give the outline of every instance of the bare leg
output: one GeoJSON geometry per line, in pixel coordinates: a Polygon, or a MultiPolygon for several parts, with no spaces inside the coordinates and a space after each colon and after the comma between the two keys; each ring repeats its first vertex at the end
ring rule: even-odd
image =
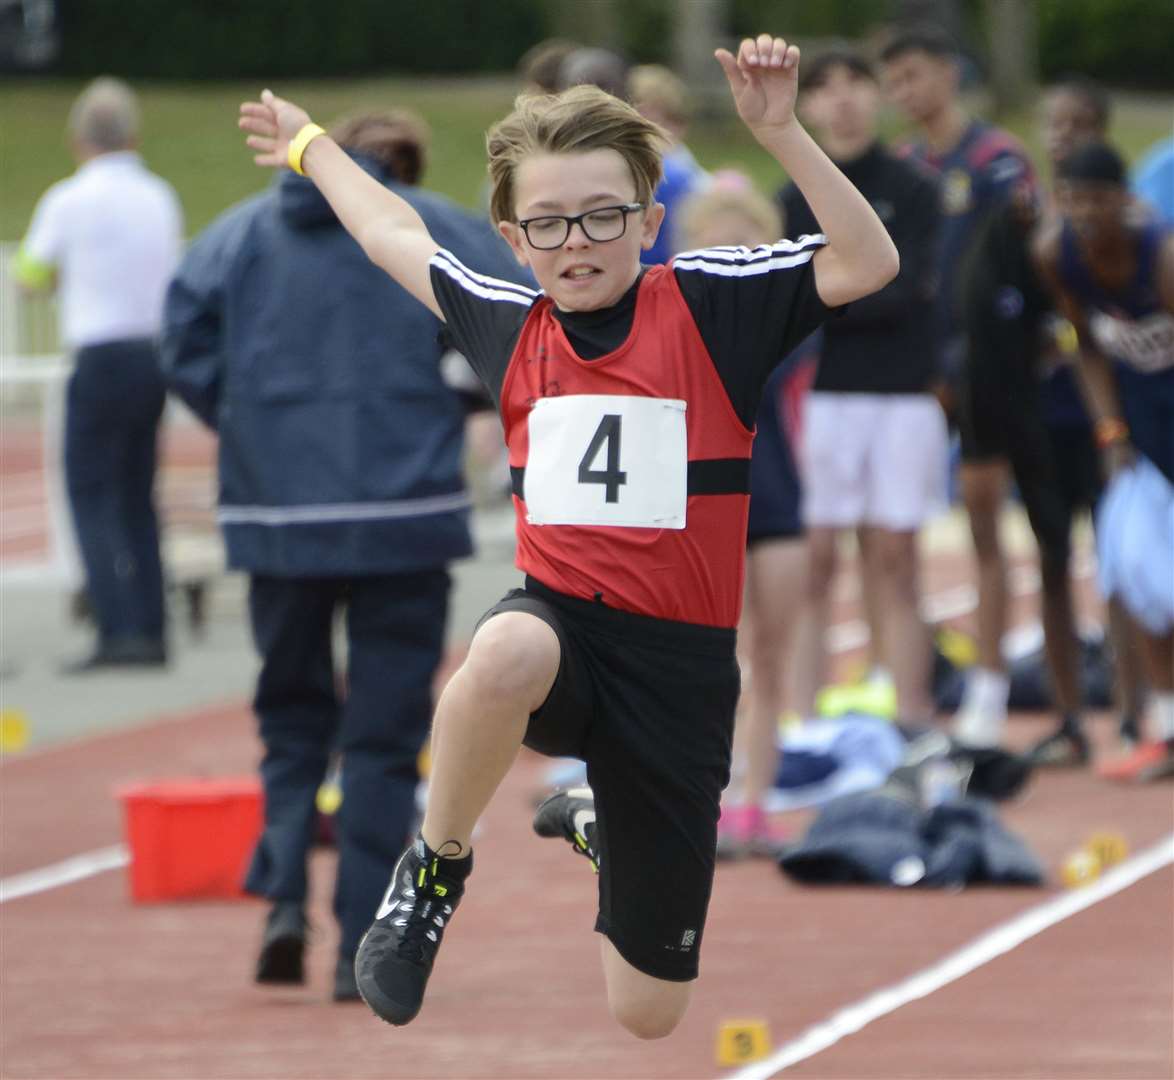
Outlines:
{"type": "Polygon", "coordinates": [[[1042,619],[1048,664],[1058,709],[1066,722],[1079,714],[1083,704],[1079,671],[1079,647],[1072,600],[1072,592],[1067,560],[1040,549],[1042,585],[1042,619]]]}
{"type": "Polygon", "coordinates": [[[421,833],[429,848],[449,855],[452,841],[459,845],[458,855],[469,851],[473,827],[517,756],[530,714],[539,708],[549,693],[558,671],[560,650],[556,633],[543,621],[524,612],[505,612],[487,621],[476,634],[465,662],[446,686],[435,712],[432,740],[432,766],[427,807],[421,833]]]}
{"type": "Polygon", "coordinates": [[[1146,683],[1140,631],[1118,599],[1109,599],[1107,607],[1109,637],[1114,659],[1114,679],[1117,704],[1121,714],[1122,736],[1135,742],[1140,736],[1138,724],[1146,703],[1146,683]]]}
{"type": "Polygon", "coordinates": [[[771,540],[756,543],[748,553],[746,620],[750,627],[749,657],[752,674],[748,706],[738,721],[739,730],[735,738],[743,756],[744,769],[740,794],[746,805],[758,805],[773,783],[778,763],[776,726],[783,707],[785,666],[791,643],[797,603],[802,594],[806,555],[805,545],[799,540],[771,540]]]}
{"type": "Polygon", "coordinates": [[[1007,478],[1007,464],[1001,460],[981,463],[963,463],[960,472],[962,495],[968,513],[978,568],[978,649],[979,665],[989,671],[1002,671],[1004,667],[1001,651],[1001,639],[1006,627],[1007,613],[1007,572],[1005,558],[999,538],[998,524],[1005,497],[1007,478]]]}
{"type": "Polygon", "coordinates": [[[934,712],[929,689],[930,642],[920,612],[920,567],[917,531],[870,528],[867,544],[874,553],[875,587],[884,612],[884,639],[886,643],[887,665],[892,674],[897,695],[898,714],[904,721],[918,724],[929,720],[934,712]]]}
{"type": "Polygon", "coordinates": [[[886,622],[884,601],[878,577],[878,553],[874,550],[872,528],[861,524],[856,531],[860,564],[859,572],[862,603],[869,632],[868,659],[870,672],[888,665],[884,636],[886,622]]]}
{"type": "Polygon", "coordinates": [[[610,1010],[617,1022],[639,1039],[659,1039],[671,1034],[683,1017],[691,997],[693,983],[663,980],[644,974],[623,959],[609,939],[602,938],[602,960],[610,1010]]]}
{"type": "Polygon", "coordinates": [[[1142,630],[1140,634],[1148,675],[1155,694],[1167,694],[1174,693],[1174,632],[1169,632],[1163,635],[1156,635],[1142,630]]]}
{"type": "Polygon", "coordinates": [[[808,530],[807,541],[808,568],[802,615],[798,624],[793,664],[793,704],[803,717],[813,715],[816,694],[825,682],[827,659],[826,633],[828,628],[831,586],[834,579],[837,559],[835,529],[815,527],[808,530]]]}

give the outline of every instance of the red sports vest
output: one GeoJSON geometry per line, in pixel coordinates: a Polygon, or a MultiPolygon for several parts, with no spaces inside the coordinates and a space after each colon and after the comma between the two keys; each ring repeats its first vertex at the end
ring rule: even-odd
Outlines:
{"type": "MultiPolygon", "coordinates": [[[[753,433],[738,418],[670,268],[657,267],[647,270],[640,284],[632,329],[624,345],[596,360],[584,361],[575,354],[546,297],[539,298],[527,317],[502,382],[501,411],[514,481],[518,567],[555,591],[647,616],[719,627],[735,627],[741,608],[753,433]],[[580,394],[654,399],[633,404],[637,419],[606,409],[606,398],[582,398],[587,427],[559,426],[564,409],[579,411],[579,401],[548,402],[555,417],[555,434],[535,434],[536,454],[557,443],[563,490],[577,507],[611,504],[610,511],[631,506],[638,521],[644,505],[660,502],[657,480],[679,493],[685,527],[662,528],[622,525],[534,523],[525,501],[531,444],[531,414],[542,399],[571,398],[580,394]],[[684,402],[684,430],[653,436],[633,430],[646,414],[677,411],[684,402]],[[639,496],[642,458],[657,457],[665,446],[663,466],[656,466],[639,496]],[[676,451],[687,448],[687,462],[676,451]]],[[[532,467],[530,493],[535,507],[539,506],[539,467],[532,467]]],[[[546,497],[558,485],[545,480],[546,497]]]]}

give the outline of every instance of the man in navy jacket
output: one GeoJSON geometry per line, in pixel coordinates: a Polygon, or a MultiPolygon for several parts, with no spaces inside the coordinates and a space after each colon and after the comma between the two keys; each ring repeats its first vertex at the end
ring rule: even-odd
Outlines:
{"type": "MultiPolygon", "coordinates": [[[[264,748],[265,825],[245,885],[272,902],[255,975],[259,982],[302,982],[305,936],[306,862],[316,823],[315,799],[333,749],[343,754],[335,911],[341,930],[334,999],[357,999],[352,958],[412,827],[418,756],[430,722],[433,680],[444,645],[451,560],[470,554],[469,503],[462,477],[464,409],[440,373],[439,320],[368,260],[309,179],[285,171],[271,189],[225,212],[193,243],[168,291],[163,339],[163,364],[169,385],[219,436],[219,510],[230,566],[251,574],[249,604],[253,635],[263,661],[254,702],[264,748]],[[345,607],[348,648],[346,690],[341,692],[332,656],[332,630],[337,609],[345,607]]],[[[393,113],[347,121],[332,134],[365,169],[414,205],[436,237],[470,265],[498,277],[517,278],[519,270],[487,223],[414,186],[424,165],[423,125],[407,114],[393,113]]]]}

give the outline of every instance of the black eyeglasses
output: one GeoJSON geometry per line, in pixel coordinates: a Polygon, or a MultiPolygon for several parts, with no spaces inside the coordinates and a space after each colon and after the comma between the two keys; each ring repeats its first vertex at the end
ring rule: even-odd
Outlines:
{"type": "Polygon", "coordinates": [[[518,222],[530,245],[537,250],[555,250],[567,242],[573,225],[578,224],[588,239],[600,243],[616,240],[625,234],[627,215],[643,210],[645,205],[638,202],[597,208],[576,216],[553,215],[530,218],[518,222]]]}

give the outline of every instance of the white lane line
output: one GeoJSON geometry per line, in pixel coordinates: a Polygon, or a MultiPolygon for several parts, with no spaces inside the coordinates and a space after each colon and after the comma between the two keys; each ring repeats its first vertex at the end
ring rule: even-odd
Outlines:
{"type": "Polygon", "coordinates": [[[1060,894],[998,926],[933,965],[896,984],[879,991],[843,1009],[809,1029],[765,1059],[724,1075],[727,1080],[767,1080],[786,1068],[810,1058],[910,1002],[921,999],[1008,952],[1052,926],[1104,900],[1174,862],[1174,833],[1160,842],[1109,871],[1089,885],[1060,894]]]}
{"type": "Polygon", "coordinates": [[[60,887],[128,865],[130,861],[130,853],[125,844],[120,844],[94,850],[46,867],[0,879],[0,904],[60,887]]]}

